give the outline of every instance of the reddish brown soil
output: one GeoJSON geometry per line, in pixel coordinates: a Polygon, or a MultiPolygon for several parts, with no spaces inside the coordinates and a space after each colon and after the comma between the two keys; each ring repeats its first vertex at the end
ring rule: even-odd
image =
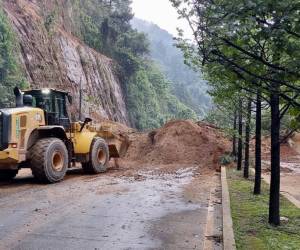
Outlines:
{"type": "MultiPolygon", "coordinates": [[[[281,167],[281,182],[280,187],[282,193],[287,193],[299,202],[300,200],[299,189],[300,191],[300,134],[296,133],[293,137],[289,138],[288,143],[282,144],[281,147],[281,155],[280,153],[281,161],[280,165],[281,167]]],[[[262,142],[263,148],[263,171],[265,178],[269,179],[271,170],[270,165],[270,137],[265,137],[262,142]]]]}
{"type": "Polygon", "coordinates": [[[117,165],[121,168],[126,167],[126,168],[135,169],[137,168],[158,171],[171,172],[182,168],[193,167],[201,168],[202,171],[209,170],[214,170],[218,168],[220,158],[225,152],[230,150],[230,144],[229,142],[218,129],[204,123],[195,123],[191,121],[176,120],[169,122],[162,128],[148,133],[133,133],[129,134],[130,145],[125,157],[119,160],[117,165]]]}
{"type": "Polygon", "coordinates": [[[298,160],[299,162],[299,153],[293,148],[289,146],[291,145],[287,144],[283,144],[282,146],[281,144],[281,160],[286,162],[298,160]]]}
{"type": "MultiPolygon", "coordinates": [[[[295,149],[288,144],[290,143],[283,143],[285,144],[281,144],[281,149],[280,147],[281,153],[281,160],[285,162],[293,161],[295,160],[299,160],[299,154],[295,149]]],[[[271,140],[269,136],[267,137],[263,137],[262,140],[262,159],[265,160],[270,160],[271,146],[271,140]]],[[[254,155],[255,149],[255,139],[253,139],[251,145],[251,150],[254,155]]]]}

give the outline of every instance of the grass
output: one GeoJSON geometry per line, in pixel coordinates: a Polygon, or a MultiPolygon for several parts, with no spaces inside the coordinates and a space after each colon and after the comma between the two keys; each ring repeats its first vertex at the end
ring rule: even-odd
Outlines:
{"type": "Polygon", "coordinates": [[[227,174],[231,203],[234,231],[237,249],[257,250],[264,249],[268,249],[273,250],[277,249],[300,250],[300,209],[295,206],[285,198],[281,196],[281,217],[287,217],[289,222],[282,222],[280,227],[274,227],[268,224],[268,214],[269,188],[267,184],[263,182],[262,189],[262,195],[257,196],[253,195],[253,188],[254,184],[252,176],[249,181],[242,178],[242,172],[239,172],[233,169],[228,169],[227,174]]]}

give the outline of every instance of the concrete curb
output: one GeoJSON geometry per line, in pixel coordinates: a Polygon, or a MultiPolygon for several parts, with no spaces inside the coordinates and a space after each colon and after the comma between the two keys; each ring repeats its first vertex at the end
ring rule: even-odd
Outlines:
{"type": "MultiPolygon", "coordinates": [[[[288,193],[284,191],[280,191],[280,195],[281,194],[293,204],[298,208],[300,208],[300,201],[298,200],[288,193]]],[[[262,178],[269,186],[270,184],[270,177],[268,175],[262,174],[262,178]]],[[[255,170],[254,168],[250,168],[251,172],[255,175],[255,170]]]]}
{"type": "Polygon", "coordinates": [[[208,235],[209,236],[213,235],[213,225],[214,221],[213,220],[214,212],[214,208],[212,202],[212,191],[217,187],[212,187],[210,191],[210,195],[208,207],[207,220],[207,222],[205,232],[205,237],[203,247],[204,250],[213,250],[213,243],[212,241],[208,239],[208,235]]]}
{"type": "Polygon", "coordinates": [[[222,166],[221,170],[221,174],[222,194],[222,201],[223,221],[223,249],[226,250],[234,250],[236,249],[235,238],[234,240],[233,224],[231,215],[230,200],[228,185],[226,175],[226,168],[222,166]]]}

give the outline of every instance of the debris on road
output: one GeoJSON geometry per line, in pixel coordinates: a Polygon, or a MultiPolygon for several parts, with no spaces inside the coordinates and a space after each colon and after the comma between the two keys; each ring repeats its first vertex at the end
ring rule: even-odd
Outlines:
{"type": "Polygon", "coordinates": [[[129,138],[130,144],[127,153],[124,158],[120,159],[119,165],[129,167],[130,166],[133,168],[143,168],[147,166],[157,166],[164,169],[172,171],[173,169],[177,170],[177,165],[181,167],[186,166],[196,165],[203,169],[214,170],[218,168],[220,157],[226,152],[230,151],[230,143],[218,129],[201,122],[195,123],[189,120],[176,120],[169,122],[159,129],[146,133],[133,133],[129,134],[129,138]]]}

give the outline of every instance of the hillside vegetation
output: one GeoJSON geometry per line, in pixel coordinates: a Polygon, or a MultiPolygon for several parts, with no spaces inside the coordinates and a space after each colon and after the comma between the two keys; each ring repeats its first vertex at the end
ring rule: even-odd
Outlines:
{"type": "Polygon", "coordinates": [[[14,86],[26,86],[25,78],[24,78],[16,57],[16,53],[19,49],[16,42],[16,38],[2,9],[0,7],[0,107],[6,107],[12,104],[12,95],[13,91],[12,90],[14,86]]]}
{"type": "Polygon", "coordinates": [[[174,47],[175,42],[171,34],[154,24],[134,17],[131,22],[133,27],[137,29],[137,30],[146,34],[150,41],[150,55],[153,60],[159,64],[164,74],[171,83],[172,93],[183,103],[195,111],[200,118],[203,118],[211,107],[211,98],[207,93],[208,89],[207,82],[203,78],[200,72],[194,72],[191,68],[184,64],[184,57],[182,51],[175,46],[174,47]]]}
{"type": "MultiPolygon", "coordinates": [[[[51,10],[45,6],[49,3],[39,2],[44,20],[43,24],[50,37],[63,25],[69,31],[90,47],[107,56],[114,59],[117,63],[118,67],[115,71],[120,80],[122,89],[124,94],[131,125],[141,130],[157,128],[170,119],[177,118],[197,119],[197,115],[193,110],[178,99],[172,91],[172,87],[169,80],[165,76],[160,66],[150,59],[150,42],[145,34],[133,29],[130,22],[133,17],[130,0],[113,0],[109,1],[101,0],[75,0],[73,1],[65,1],[61,7],[57,2],[51,2],[51,10]]],[[[13,32],[5,15],[1,12],[0,24],[1,30],[1,54],[0,66],[4,73],[1,73],[1,87],[13,86],[20,83],[21,76],[17,72],[22,72],[18,69],[18,54],[13,41],[17,36],[13,32]]],[[[2,93],[9,93],[12,91],[7,89],[2,93]]],[[[10,100],[13,98],[5,98],[10,100]]]]}
{"type": "Polygon", "coordinates": [[[195,112],[181,102],[172,94],[171,87],[169,82],[160,69],[153,61],[149,59],[149,41],[145,34],[139,32],[132,28],[130,21],[133,17],[130,0],[115,0],[111,1],[89,0],[87,1],[77,0],[72,2],[72,7],[74,15],[72,19],[74,26],[73,33],[91,47],[103,54],[116,60],[119,66],[118,72],[126,98],[126,102],[130,120],[133,126],[141,130],[156,128],[160,126],[168,120],[174,118],[183,118],[196,119],[197,117],[195,112]]]}

